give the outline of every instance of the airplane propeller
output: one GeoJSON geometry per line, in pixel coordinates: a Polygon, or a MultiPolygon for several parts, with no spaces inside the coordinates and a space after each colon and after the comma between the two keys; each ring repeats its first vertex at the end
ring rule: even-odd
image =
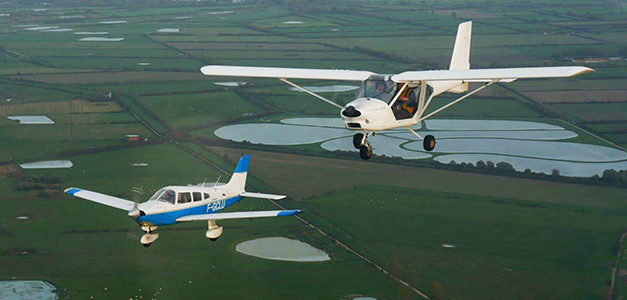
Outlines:
{"type": "Polygon", "coordinates": [[[134,203],[133,209],[132,209],[128,212],[128,216],[132,218],[137,218],[141,216],[142,215],[142,211],[138,209],[138,204],[139,203],[135,202],[134,203]]]}

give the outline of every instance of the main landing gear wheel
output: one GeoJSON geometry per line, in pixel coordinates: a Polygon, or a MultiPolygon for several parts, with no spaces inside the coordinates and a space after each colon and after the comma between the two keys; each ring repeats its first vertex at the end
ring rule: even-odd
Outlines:
{"type": "Polygon", "coordinates": [[[428,151],[432,151],[434,148],[436,144],[436,141],[434,136],[432,135],[426,135],[424,139],[423,140],[423,144],[424,150],[428,151]]]}
{"type": "Polygon", "coordinates": [[[360,153],[360,157],[365,160],[370,159],[372,155],[372,148],[370,144],[367,144],[359,146],[360,153]]]}
{"type": "Polygon", "coordinates": [[[363,139],[364,135],[360,133],[358,133],[353,136],[353,144],[355,149],[359,149],[363,139]]]}

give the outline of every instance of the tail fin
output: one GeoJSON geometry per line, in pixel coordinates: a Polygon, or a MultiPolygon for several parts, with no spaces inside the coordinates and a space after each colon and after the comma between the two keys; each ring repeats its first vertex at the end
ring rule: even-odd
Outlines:
{"type": "Polygon", "coordinates": [[[470,70],[470,65],[469,61],[470,57],[471,35],[472,31],[472,21],[470,21],[459,24],[457,34],[450,65],[450,70],[470,70]]]}
{"type": "Polygon", "coordinates": [[[244,190],[246,182],[250,159],[250,155],[243,155],[240,159],[238,164],[230,180],[226,185],[227,188],[232,189],[244,190]]]}
{"type": "MultiPolygon", "coordinates": [[[[469,61],[470,57],[471,34],[472,30],[472,21],[467,21],[469,22],[460,23],[458,29],[449,70],[470,70],[470,65],[469,61]]],[[[456,80],[452,81],[437,81],[429,82],[429,84],[433,89],[432,95],[438,95],[445,92],[460,93],[465,93],[468,89],[468,83],[464,83],[460,80],[456,80]]]]}
{"type": "MultiPolygon", "coordinates": [[[[459,24],[457,34],[450,65],[450,70],[470,70],[470,61],[469,63],[470,55],[471,38],[472,28],[472,21],[470,21],[459,24]]],[[[447,91],[457,93],[462,93],[468,91],[468,83],[463,83],[452,88],[447,91]]]]}

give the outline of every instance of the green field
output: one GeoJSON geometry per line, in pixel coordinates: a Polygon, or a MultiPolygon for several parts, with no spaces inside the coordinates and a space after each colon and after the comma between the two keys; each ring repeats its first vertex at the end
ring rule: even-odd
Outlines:
{"type": "MultiPolygon", "coordinates": [[[[0,193],[0,280],[46,280],[54,284],[61,299],[153,299],[353,299],[361,295],[381,299],[421,299],[419,295],[395,280],[396,276],[434,299],[605,299],[610,291],[612,268],[616,267],[614,299],[625,299],[625,252],[618,245],[627,217],[627,190],[593,179],[567,183],[559,178],[534,179],[481,174],[474,170],[458,171],[435,164],[385,160],[368,162],[322,150],[318,144],[287,147],[237,144],[217,139],[212,132],[223,125],[246,122],[275,122],[288,117],[330,117],[339,110],[273,79],[203,77],[199,70],[203,65],[212,64],[364,70],[381,73],[448,68],[458,23],[473,20],[471,68],[571,65],[587,65],[597,72],[567,79],[524,80],[492,86],[437,116],[443,118],[532,120],[561,126],[579,135],[569,141],[608,146],[607,141],[627,147],[625,92],[627,45],[626,6],[619,2],[534,0],[530,1],[367,1],[359,2],[291,1],[272,3],[206,1],[138,2],[78,0],[33,4],[16,1],[0,4],[0,193]],[[224,221],[225,233],[216,243],[205,239],[206,222],[160,228],[161,237],[151,249],[139,246],[140,230],[125,213],[65,195],[62,188],[77,186],[141,202],[161,186],[229,180],[216,166],[231,171],[241,153],[252,153],[249,191],[288,194],[283,206],[306,209],[302,216],[311,226],[292,218],[224,221]],[[332,261],[320,263],[279,262],[246,256],[234,250],[236,244],[256,237],[282,236],[299,239],[329,253],[332,261]],[[75,165],[70,169],[21,170],[20,162],[68,159],[75,165]],[[31,176],[58,175],[62,182],[31,190],[21,189],[31,176]],[[6,117],[17,115],[47,115],[55,125],[20,125],[6,117]],[[384,272],[336,243],[332,237],[368,258],[384,272]],[[84,37],[125,38],[118,42],[85,42],[84,37]],[[148,142],[126,143],[126,134],[139,134],[148,142]],[[245,81],[243,86],[229,87],[214,82],[245,81]],[[87,101],[112,92],[110,101],[87,101]],[[173,33],[156,32],[163,28],[180,29],[173,33]],[[147,167],[132,167],[135,162],[148,163],[147,167]],[[55,26],[51,32],[35,27],[55,26]]],[[[227,211],[278,209],[270,201],[248,198],[227,211]]],[[[321,94],[342,105],[352,100],[356,91],[321,94]]],[[[305,86],[356,85],[360,82],[293,81],[305,86]]],[[[446,94],[434,100],[430,112],[460,95],[446,94]]]]}

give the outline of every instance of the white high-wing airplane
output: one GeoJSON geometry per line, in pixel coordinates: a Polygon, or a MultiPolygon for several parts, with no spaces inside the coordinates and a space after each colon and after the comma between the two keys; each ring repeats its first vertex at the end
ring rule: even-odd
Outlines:
{"type": "Polygon", "coordinates": [[[215,220],[240,219],[266,217],[290,216],[302,213],[301,209],[291,210],[256,211],[217,213],[246,197],[277,200],[285,198],[285,195],[277,195],[247,192],[245,190],[245,186],[250,159],[250,154],[241,157],[236,169],[229,182],[225,184],[218,184],[211,186],[200,185],[176,186],[167,186],[157,191],[147,202],[139,203],[99,193],[78,188],[69,188],[64,191],[71,195],[112,207],[128,211],[128,216],[134,219],[146,233],[140,239],[141,244],[148,248],[160,235],[154,231],[160,226],[193,221],[208,221],[208,229],[205,236],[214,242],[223,233],[223,227],[217,225],[215,220]]]}
{"type": "Polygon", "coordinates": [[[372,148],[367,140],[369,135],[385,130],[405,127],[423,141],[424,150],[431,151],[435,146],[435,138],[430,134],[423,138],[410,127],[429,118],[485,88],[497,82],[509,82],[523,78],[541,78],[570,77],[594,71],[590,68],[578,66],[518,68],[470,69],[470,53],[472,22],[468,21],[459,25],[449,70],[411,71],[393,75],[385,74],[377,74],[367,71],[319,69],[286,68],[210,65],[200,68],[203,74],[213,76],[227,76],[277,78],[286,83],[340,109],[341,117],[349,130],[361,131],[353,136],[353,146],[360,151],[361,158],[368,159],[372,156],[372,148]],[[343,107],[311,91],[288,80],[289,79],[307,79],[349,81],[361,81],[362,85],[355,100],[347,104],[343,107]],[[434,97],[445,92],[458,93],[464,95],[432,112],[425,114],[434,97]],[[468,93],[469,82],[480,82],[484,84],[468,93]]]}

